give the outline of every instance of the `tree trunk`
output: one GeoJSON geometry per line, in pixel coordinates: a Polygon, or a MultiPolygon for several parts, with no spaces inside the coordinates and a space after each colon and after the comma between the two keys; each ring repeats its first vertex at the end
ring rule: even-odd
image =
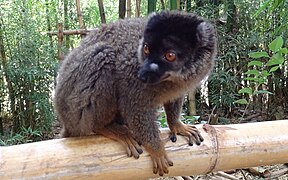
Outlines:
{"type": "Polygon", "coordinates": [[[103,1],[102,0],[98,0],[98,4],[100,13],[101,22],[102,24],[106,24],[106,20],[104,8],[103,1]]]}
{"type": "Polygon", "coordinates": [[[126,6],[126,0],[119,0],[119,17],[120,19],[124,19],[125,18],[126,6]]]}

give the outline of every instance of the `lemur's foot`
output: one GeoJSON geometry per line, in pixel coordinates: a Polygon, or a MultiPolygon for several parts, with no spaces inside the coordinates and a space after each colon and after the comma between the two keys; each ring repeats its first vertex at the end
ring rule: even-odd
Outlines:
{"type": "Polygon", "coordinates": [[[165,150],[164,151],[164,146],[162,150],[157,150],[157,151],[146,147],[145,149],[148,151],[151,157],[152,162],[153,166],[153,173],[156,174],[158,173],[161,177],[162,176],[165,174],[163,173],[168,174],[169,172],[168,168],[171,166],[173,166],[173,163],[168,157],[165,150]]]}

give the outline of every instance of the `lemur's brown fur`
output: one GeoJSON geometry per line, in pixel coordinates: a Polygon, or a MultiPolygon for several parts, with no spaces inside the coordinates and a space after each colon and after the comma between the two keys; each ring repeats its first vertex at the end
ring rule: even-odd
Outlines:
{"type": "Polygon", "coordinates": [[[153,163],[153,172],[162,175],[168,172],[168,167],[174,163],[165,155],[164,142],[160,140],[158,126],[155,122],[157,118],[155,112],[159,106],[164,105],[168,123],[172,136],[172,141],[176,140],[176,134],[180,134],[188,137],[190,146],[194,142],[199,145],[203,139],[195,127],[184,124],[178,120],[180,113],[184,94],[191,88],[196,88],[200,81],[206,77],[213,67],[216,50],[216,38],[213,26],[196,15],[179,12],[163,12],[150,15],[148,21],[144,19],[130,19],[122,20],[103,26],[98,30],[91,32],[64,60],[59,71],[55,95],[55,108],[59,119],[63,125],[63,137],[80,136],[95,134],[100,134],[116,140],[122,143],[130,156],[137,158],[142,153],[141,144],[150,153],[153,163]],[[171,63],[165,56],[167,52],[177,56],[171,63]],[[143,46],[146,48],[144,53],[143,46]]]}

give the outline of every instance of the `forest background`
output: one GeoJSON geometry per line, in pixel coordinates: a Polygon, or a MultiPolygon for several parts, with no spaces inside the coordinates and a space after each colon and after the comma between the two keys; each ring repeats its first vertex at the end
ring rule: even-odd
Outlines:
{"type": "MultiPolygon", "coordinates": [[[[183,110],[183,120],[188,123],[200,122],[205,123],[237,123],[267,120],[288,119],[288,65],[287,58],[288,52],[287,48],[288,26],[288,2],[284,0],[179,0],[121,0],[117,1],[105,0],[83,0],[79,1],[57,0],[0,0],[0,115],[0,145],[12,145],[53,138],[55,134],[55,126],[57,127],[57,119],[54,114],[52,98],[59,64],[59,51],[65,55],[80,43],[81,35],[64,36],[63,44],[59,48],[58,37],[47,32],[57,32],[57,24],[62,23],[65,30],[72,30],[82,28],[91,29],[100,27],[101,23],[109,23],[120,18],[139,17],[146,17],[151,11],[171,10],[176,9],[195,13],[208,19],[216,26],[219,43],[215,69],[206,84],[196,94],[196,113],[191,106],[193,98],[187,97],[183,110]],[[79,13],[77,14],[76,2],[80,2],[83,20],[79,25],[79,13]],[[100,12],[102,6],[105,14],[100,12]]],[[[165,127],[165,117],[160,109],[159,118],[159,123],[165,127]]],[[[189,96],[194,96],[191,92],[189,96]]]]}

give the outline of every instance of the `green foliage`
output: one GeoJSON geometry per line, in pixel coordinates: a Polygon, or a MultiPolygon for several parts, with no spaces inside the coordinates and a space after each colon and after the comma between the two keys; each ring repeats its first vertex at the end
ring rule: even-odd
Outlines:
{"type": "Polygon", "coordinates": [[[4,48],[6,56],[6,63],[2,58],[1,65],[3,68],[3,73],[4,77],[0,83],[9,84],[0,90],[8,93],[3,96],[4,100],[2,103],[1,116],[8,117],[14,122],[11,122],[12,128],[5,127],[11,131],[4,133],[2,140],[2,144],[22,143],[34,140],[39,140],[37,133],[39,134],[50,131],[51,124],[54,120],[54,115],[53,111],[51,94],[53,89],[57,61],[54,55],[55,49],[51,45],[49,37],[40,33],[47,30],[47,25],[41,21],[46,22],[45,10],[39,2],[29,1],[23,1],[18,0],[0,5],[4,7],[3,12],[1,6],[1,19],[3,35],[4,48]]]}
{"type": "Polygon", "coordinates": [[[155,12],[156,10],[156,2],[158,1],[154,0],[148,0],[148,14],[152,12],[155,12]]]}
{"type": "Polygon", "coordinates": [[[14,133],[11,131],[6,131],[2,137],[0,139],[0,146],[6,146],[20,144],[27,143],[35,141],[39,141],[43,138],[42,133],[42,132],[38,130],[34,130],[31,128],[27,128],[22,127],[20,132],[18,133],[14,133]]]}
{"type": "Polygon", "coordinates": [[[170,7],[169,5],[170,9],[171,10],[177,10],[177,0],[169,0],[169,3],[170,7]]]}
{"type": "Polygon", "coordinates": [[[269,91],[265,89],[258,89],[267,87],[268,83],[268,79],[273,75],[273,72],[282,67],[283,67],[285,61],[284,56],[288,54],[287,52],[287,48],[283,48],[283,39],[280,35],[268,45],[270,52],[271,55],[268,54],[268,52],[255,52],[249,53],[249,57],[253,59],[253,60],[248,63],[248,65],[249,69],[244,73],[247,77],[243,78],[248,81],[248,87],[241,88],[238,92],[240,94],[247,94],[249,95],[249,99],[240,99],[234,102],[236,103],[249,105],[249,103],[251,100],[251,96],[262,94],[264,94],[269,95],[274,94],[269,91]]]}
{"type": "MultiPolygon", "coordinates": [[[[162,107],[159,111],[158,109],[158,117],[157,122],[159,123],[160,127],[164,128],[168,127],[167,120],[165,112],[163,108],[162,107]]],[[[199,120],[200,116],[188,116],[183,113],[182,113],[180,117],[180,120],[186,124],[197,124],[198,120],[199,120]]]]}

